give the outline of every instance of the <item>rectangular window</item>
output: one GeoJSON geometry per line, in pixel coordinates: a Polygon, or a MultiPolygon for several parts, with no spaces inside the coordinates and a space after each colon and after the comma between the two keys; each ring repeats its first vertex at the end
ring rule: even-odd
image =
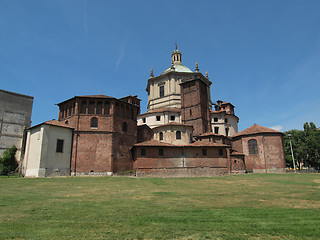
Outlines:
{"type": "Polygon", "coordinates": [[[156,120],[159,121],[161,120],[161,116],[156,116],[156,120]]]}
{"type": "Polygon", "coordinates": [[[143,123],[146,123],[146,118],[143,118],[143,123]]]}
{"type": "Polygon", "coordinates": [[[215,117],[214,120],[214,122],[218,122],[218,118],[215,117]]]}
{"type": "Polygon", "coordinates": [[[173,121],[175,120],[175,116],[173,114],[171,117],[170,115],[170,120],[173,121]]]}
{"type": "Polygon", "coordinates": [[[140,154],[141,156],[145,156],[146,154],[146,149],[142,148],[140,154]]]}
{"type": "Polygon", "coordinates": [[[215,134],[219,134],[219,127],[214,127],[214,132],[215,134]]]}
{"type": "Polygon", "coordinates": [[[202,149],[202,155],[205,156],[207,155],[207,149],[202,149]]]}
{"type": "Polygon", "coordinates": [[[228,119],[226,117],[225,119],[225,123],[228,123],[228,119]]]}
{"type": "Polygon", "coordinates": [[[64,140],[58,139],[57,138],[56,152],[58,152],[62,153],[63,152],[63,148],[64,140]]]}
{"type": "Polygon", "coordinates": [[[159,87],[159,95],[160,97],[164,97],[164,85],[163,85],[159,87]]]}
{"type": "Polygon", "coordinates": [[[219,156],[223,156],[223,149],[219,149],[219,156]]]}
{"type": "Polygon", "coordinates": [[[161,147],[159,150],[159,156],[163,156],[164,155],[164,151],[161,147]]]}
{"type": "Polygon", "coordinates": [[[226,136],[228,136],[229,132],[229,128],[225,128],[226,136]]]}

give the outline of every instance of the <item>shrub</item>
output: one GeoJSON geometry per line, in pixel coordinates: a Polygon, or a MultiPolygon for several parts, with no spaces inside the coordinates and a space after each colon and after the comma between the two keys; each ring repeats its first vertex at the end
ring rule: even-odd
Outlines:
{"type": "Polygon", "coordinates": [[[3,153],[1,158],[0,156],[0,174],[3,175],[7,175],[11,172],[17,169],[18,165],[17,160],[16,162],[15,156],[17,149],[15,146],[13,146],[9,149],[8,149],[4,152],[3,153]]]}

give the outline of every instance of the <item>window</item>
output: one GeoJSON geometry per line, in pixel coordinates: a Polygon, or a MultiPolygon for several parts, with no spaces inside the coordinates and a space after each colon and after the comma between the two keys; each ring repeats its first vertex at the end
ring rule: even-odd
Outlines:
{"type": "Polygon", "coordinates": [[[95,102],[94,101],[90,101],[89,104],[88,114],[94,114],[95,102]]]}
{"type": "Polygon", "coordinates": [[[158,150],[159,156],[163,156],[164,154],[164,150],[162,148],[158,149],[159,151],[158,150]]]}
{"type": "Polygon", "coordinates": [[[257,141],[254,139],[252,139],[248,141],[249,153],[250,154],[258,154],[258,148],[257,141]]]}
{"type": "Polygon", "coordinates": [[[218,118],[215,117],[214,120],[214,122],[218,122],[218,118]]]}
{"type": "Polygon", "coordinates": [[[141,119],[143,120],[143,123],[146,123],[146,118],[141,119]]]}
{"type": "Polygon", "coordinates": [[[229,132],[229,128],[225,128],[226,136],[228,136],[229,132]]]}
{"type": "Polygon", "coordinates": [[[115,103],[115,116],[119,116],[119,104],[117,103],[115,103]]]}
{"type": "Polygon", "coordinates": [[[225,123],[228,123],[228,119],[226,117],[225,119],[225,123]]]}
{"type": "Polygon", "coordinates": [[[177,131],[176,134],[176,139],[181,139],[181,131],[177,131]]]}
{"type": "Polygon", "coordinates": [[[141,156],[145,156],[146,154],[146,149],[142,148],[140,152],[140,154],[141,156]]]}
{"type": "Polygon", "coordinates": [[[58,139],[57,138],[56,152],[58,152],[62,153],[63,151],[64,140],[58,139]]]}
{"type": "Polygon", "coordinates": [[[207,149],[202,149],[202,155],[205,156],[207,155],[207,149]]]}
{"type": "Polygon", "coordinates": [[[81,104],[81,109],[80,113],[83,114],[87,113],[86,112],[86,108],[87,102],[86,101],[82,101],[81,104]]]}
{"type": "Polygon", "coordinates": [[[100,101],[97,103],[96,114],[101,114],[102,112],[102,102],[100,101]]]}
{"type": "Polygon", "coordinates": [[[173,121],[175,121],[175,116],[173,114],[171,117],[170,115],[170,120],[173,121]]]}
{"type": "Polygon", "coordinates": [[[192,116],[192,110],[190,108],[190,116],[192,116]]]}
{"type": "Polygon", "coordinates": [[[127,123],[125,122],[123,122],[122,129],[124,132],[127,132],[127,123]]]}
{"type": "Polygon", "coordinates": [[[164,85],[163,85],[159,87],[159,95],[160,97],[164,97],[164,85]]]}
{"type": "Polygon", "coordinates": [[[223,149],[219,149],[219,156],[223,156],[223,149]]]}
{"type": "Polygon", "coordinates": [[[106,101],[104,105],[104,115],[109,115],[110,113],[110,102],[108,101],[106,101]]]}
{"type": "Polygon", "coordinates": [[[163,140],[163,132],[160,132],[159,137],[160,140],[163,140]]]}
{"type": "Polygon", "coordinates": [[[96,117],[92,117],[94,118],[91,118],[91,128],[94,129],[98,128],[98,119],[96,117]]]}
{"type": "Polygon", "coordinates": [[[156,120],[159,121],[161,120],[161,116],[156,116],[156,120]]]}
{"type": "Polygon", "coordinates": [[[214,132],[215,134],[219,134],[219,127],[214,127],[214,132]]]}

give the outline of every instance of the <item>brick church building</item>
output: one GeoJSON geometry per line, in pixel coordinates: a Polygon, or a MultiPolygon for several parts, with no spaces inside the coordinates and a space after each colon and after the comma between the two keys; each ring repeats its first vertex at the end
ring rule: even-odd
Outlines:
{"type": "Polygon", "coordinates": [[[231,103],[218,100],[214,105],[211,100],[210,88],[211,84],[207,73],[203,75],[199,70],[197,62],[194,72],[182,64],[182,54],[176,47],[171,56],[171,66],[164,71],[158,76],[154,76],[152,68],[147,84],[148,102],[147,112],[140,115],[140,100],[135,96],[129,96],[118,99],[104,95],[82,96],[77,96],[60,103],[58,120],[49,121],[29,128],[26,155],[22,170],[25,176],[86,175],[110,175],[114,173],[129,170],[134,170],[137,176],[210,176],[234,173],[257,172],[284,172],[285,168],[282,133],[259,125],[255,125],[239,133],[238,128],[239,119],[235,114],[234,107],[231,103]],[[62,135],[57,136],[58,128],[62,135]],[[70,147],[63,143],[71,142],[70,147]],[[52,139],[50,144],[46,139],[52,139]]]}

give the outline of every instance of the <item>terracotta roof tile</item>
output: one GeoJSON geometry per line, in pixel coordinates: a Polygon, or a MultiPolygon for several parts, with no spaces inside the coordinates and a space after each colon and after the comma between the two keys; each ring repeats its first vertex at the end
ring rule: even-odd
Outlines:
{"type": "Polygon", "coordinates": [[[155,128],[159,128],[165,126],[183,126],[192,127],[193,129],[193,126],[187,124],[174,122],[170,122],[159,126],[153,127],[155,128]]]}
{"type": "Polygon", "coordinates": [[[282,134],[281,132],[268,128],[255,124],[250,127],[240,132],[235,134],[233,137],[235,137],[245,135],[249,135],[263,133],[278,133],[282,134]]]}
{"type": "Polygon", "coordinates": [[[71,126],[64,123],[56,120],[54,119],[44,122],[44,124],[55,126],[63,127],[68,128],[74,129],[73,128],[72,126],[71,128],[71,126]]]}
{"type": "Polygon", "coordinates": [[[218,134],[211,132],[208,132],[201,134],[197,137],[211,136],[223,136],[225,135],[218,134]]]}
{"type": "Polygon", "coordinates": [[[146,141],[139,143],[138,143],[133,146],[175,146],[173,145],[168,143],[162,142],[155,140],[151,139],[153,140],[146,141]]]}
{"type": "Polygon", "coordinates": [[[234,150],[233,150],[231,154],[229,155],[245,155],[242,153],[238,152],[234,150]]]}
{"type": "Polygon", "coordinates": [[[190,144],[184,146],[202,147],[230,147],[229,145],[217,143],[211,142],[209,142],[197,141],[190,144]]]}
{"type": "Polygon", "coordinates": [[[140,115],[140,116],[147,115],[152,113],[171,112],[181,112],[181,109],[179,108],[161,108],[157,109],[151,110],[145,113],[141,114],[140,115]]]}

